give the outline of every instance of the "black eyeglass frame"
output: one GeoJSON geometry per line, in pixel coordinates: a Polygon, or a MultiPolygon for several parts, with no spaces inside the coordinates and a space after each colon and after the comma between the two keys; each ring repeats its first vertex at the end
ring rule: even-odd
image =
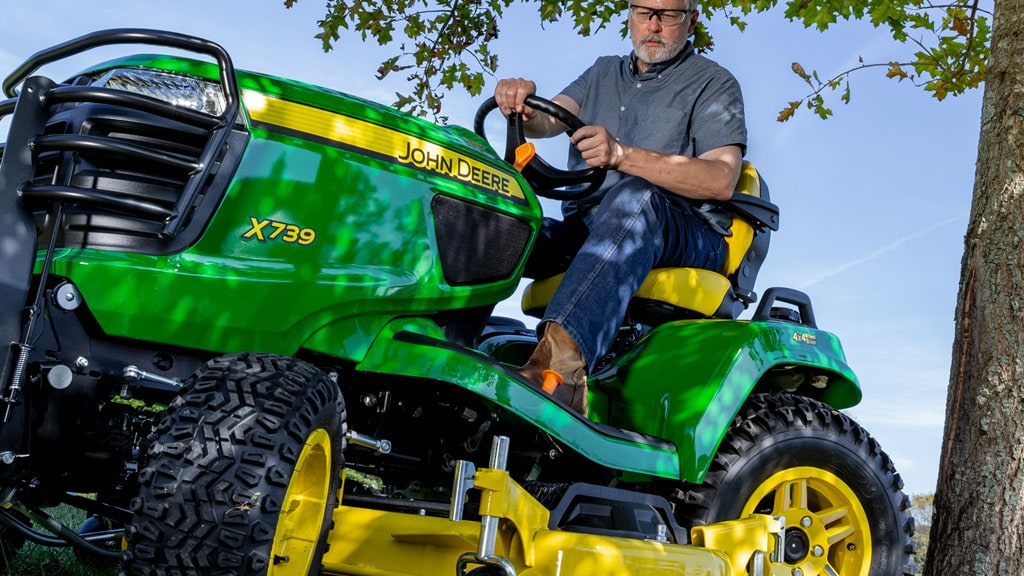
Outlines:
{"type": "Polygon", "coordinates": [[[695,9],[660,9],[634,4],[630,4],[628,7],[630,15],[632,16],[636,8],[650,11],[650,13],[647,17],[647,21],[649,21],[653,18],[657,17],[660,24],[665,25],[679,25],[685,20],[684,16],[698,11],[695,9]],[[662,14],[667,13],[675,13],[679,13],[680,17],[679,22],[674,24],[666,24],[662,19],[662,14]]]}

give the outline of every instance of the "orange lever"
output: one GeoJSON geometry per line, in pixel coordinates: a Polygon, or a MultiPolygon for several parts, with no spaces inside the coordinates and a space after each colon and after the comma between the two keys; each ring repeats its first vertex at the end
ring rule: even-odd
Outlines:
{"type": "Polygon", "coordinates": [[[553,394],[557,387],[565,382],[564,381],[563,377],[556,371],[548,369],[542,371],[543,380],[542,389],[549,394],[553,394]]]}
{"type": "Polygon", "coordinates": [[[529,162],[533,159],[536,154],[535,146],[532,142],[528,142],[517,147],[515,151],[515,161],[513,165],[517,170],[521,172],[529,162]]]}

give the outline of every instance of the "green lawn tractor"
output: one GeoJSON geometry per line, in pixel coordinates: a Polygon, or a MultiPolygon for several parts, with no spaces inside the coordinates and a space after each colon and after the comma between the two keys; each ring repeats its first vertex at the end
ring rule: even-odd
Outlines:
{"type": "MultiPolygon", "coordinates": [[[[899,476],[876,440],[840,410],[859,403],[861,390],[835,335],[817,328],[808,296],[784,287],[754,293],[754,280],[779,216],[757,171],[747,163],[734,200],[728,262],[723,270],[658,269],[637,293],[615,345],[590,372],[589,415],[580,415],[515,372],[537,343],[535,333],[518,320],[494,316],[495,305],[514,294],[543,219],[538,195],[559,199],[590,193],[605,175],[599,170],[567,171],[548,165],[522,136],[521,118],[501,119],[490,99],[480,107],[474,130],[434,124],[343,93],[235,68],[227,52],[210,41],[162,31],[119,29],[86,35],[33,54],[4,80],[0,112],[8,126],[0,167],[0,541],[6,559],[26,540],[121,562],[124,573],[144,575],[310,575],[578,576],[627,575],[887,576],[913,574],[912,524],[899,476]],[[71,55],[109,44],[131,47],[129,54],[56,82],[39,70],[71,55]],[[485,118],[506,123],[506,149],[498,154],[484,135],[485,118]],[[55,519],[52,509],[60,505],[83,509],[89,519],[76,527],[55,519]],[[750,320],[737,317],[755,302],[750,320]]],[[[544,310],[558,277],[530,283],[521,305],[531,315],[544,310]]],[[[579,120],[543,99],[529,101],[577,129],[579,120]]]]}

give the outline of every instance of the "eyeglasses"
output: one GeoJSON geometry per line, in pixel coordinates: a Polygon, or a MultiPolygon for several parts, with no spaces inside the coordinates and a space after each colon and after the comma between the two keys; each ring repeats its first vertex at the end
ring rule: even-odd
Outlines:
{"type": "Polygon", "coordinates": [[[656,9],[632,4],[629,6],[630,16],[638,22],[647,22],[651,19],[656,17],[661,25],[667,27],[677,26],[683,22],[685,16],[697,10],[688,9],[684,10],[672,9],[656,9]]]}

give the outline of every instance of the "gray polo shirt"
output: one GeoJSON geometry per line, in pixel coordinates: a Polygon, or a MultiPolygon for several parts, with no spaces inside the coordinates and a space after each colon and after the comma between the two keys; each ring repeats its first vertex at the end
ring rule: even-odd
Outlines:
{"type": "MultiPolygon", "coordinates": [[[[732,74],[716,63],[694,52],[689,41],[680,54],[671,60],[651,65],[642,73],[636,68],[634,55],[601,57],[578,78],[560,92],[580,105],[580,118],[585,124],[604,126],[625,145],[636,146],[668,154],[696,157],[720,146],[737,145],[745,151],[747,138],[741,89],[732,74]]],[[[588,198],[563,203],[564,216],[586,210],[599,202],[604,192],[621,178],[621,173],[609,170],[608,177],[600,190],[588,198]]],[[[587,167],[576,148],[570,146],[568,168],[573,170],[587,167]]],[[[717,209],[696,203],[704,212],[717,209]]]]}

